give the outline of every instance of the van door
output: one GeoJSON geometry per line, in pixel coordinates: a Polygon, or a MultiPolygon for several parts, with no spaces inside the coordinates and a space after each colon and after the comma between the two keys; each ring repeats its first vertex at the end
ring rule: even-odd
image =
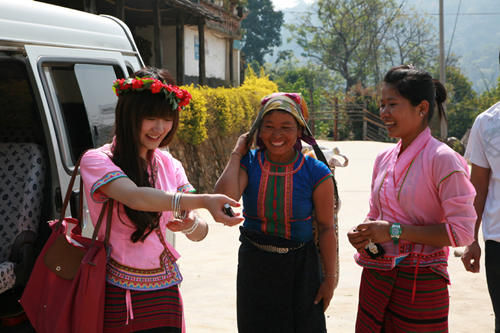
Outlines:
{"type": "MultiPolygon", "coordinates": [[[[78,157],[87,149],[99,146],[106,142],[110,142],[114,123],[114,110],[117,99],[111,88],[112,83],[115,79],[128,76],[127,69],[121,52],[27,45],[25,48],[34,79],[40,93],[45,115],[50,126],[50,133],[54,155],[56,161],[59,186],[58,192],[61,197],[55,200],[61,202],[68,185],[70,176],[78,157]]],[[[71,201],[71,215],[76,216],[79,191],[77,181],[71,201]]]]}

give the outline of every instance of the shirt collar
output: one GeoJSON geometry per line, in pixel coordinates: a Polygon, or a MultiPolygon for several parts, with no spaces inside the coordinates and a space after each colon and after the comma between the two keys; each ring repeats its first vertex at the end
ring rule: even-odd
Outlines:
{"type": "Polygon", "coordinates": [[[401,178],[402,174],[406,172],[414,160],[417,156],[423,149],[432,137],[431,132],[429,127],[426,127],[410,144],[401,154],[398,158],[401,148],[402,142],[400,139],[394,151],[394,155],[392,156],[392,160],[395,166],[394,165],[395,176],[396,180],[401,178]]]}

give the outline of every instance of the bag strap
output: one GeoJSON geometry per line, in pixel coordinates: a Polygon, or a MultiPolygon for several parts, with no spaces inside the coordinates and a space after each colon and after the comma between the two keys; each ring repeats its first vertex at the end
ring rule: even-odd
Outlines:
{"type": "Polygon", "coordinates": [[[92,235],[92,239],[90,247],[94,245],[95,241],[97,238],[98,233],[101,226],[105,211],[108,210],[106,221],[106,230],[104,242],[106,244],[108,244],[110,235],[111,227],[112,215],[113,211],[114,201],[113,199],[107,199],[109,200],[105,203],[104,203],[100,213],[92,235]]]}
{"type": "MultiPolygon", "coordinates": [[[[55,226],[55,231],[61,226],[64,219],[66,210],[68,206],[71,195],[75,180],[79,170],[81,159],[85,152],[81,154],[81,155],[74,166],[74,168],[70,179],[61,210],[60,217],[55,226]]],[[[80,179],[80,203],[78,220],[79,224],[83,215],[83,190],[82,192],[83,186],[82,179],[80,179]]]]}
{"type": "Polygon", "coordinates": [[[325,165],[329,167],[332,172],[332,177],[334,185],[334,191],[335,203],[334,205],[335,207],[336,212],[339,206],[339,198],[337,184],[334,173],[335,168],[330,168],[329,164],[328,163],[324,154],[317,144],[312,145],[316,156],[318,160],[322,161],[325,165]]]}

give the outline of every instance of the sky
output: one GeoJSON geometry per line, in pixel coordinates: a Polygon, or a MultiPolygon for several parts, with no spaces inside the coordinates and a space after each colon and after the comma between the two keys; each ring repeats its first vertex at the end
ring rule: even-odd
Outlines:
{"type": "MultiPolygon", "coordinates": [[[[271,0],[272,4],[273,3],[275,11],[276,10],[281,10],[283,9],[295,7],[299,1],[297,0],[271,0]]],[[[314,2],[316,0],[305,0],[304,2],[309,4],[310,3],[314,2]]]]}

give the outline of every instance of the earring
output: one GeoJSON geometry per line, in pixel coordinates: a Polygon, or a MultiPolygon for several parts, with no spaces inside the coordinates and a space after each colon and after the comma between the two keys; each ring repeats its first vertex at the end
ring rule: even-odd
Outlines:
{"type": "Polygon", "coordinates": [[[424,115],[424,113],[422,111],[419,113],[420,117],[423,117],[424,115]]]}

